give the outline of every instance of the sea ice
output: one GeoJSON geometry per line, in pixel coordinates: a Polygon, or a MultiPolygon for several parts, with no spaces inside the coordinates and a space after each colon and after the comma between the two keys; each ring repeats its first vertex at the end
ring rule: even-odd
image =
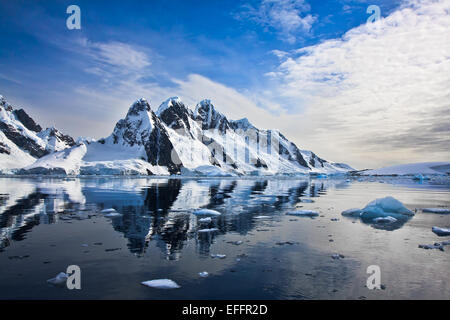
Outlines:
{"type": "Polygon", "coordinates": [[[265,219],[269,219],[272,217],[268,216],[257,216],[253,218],[256,219],[262,219],[260,220],[265,219]]]}
{"type": "Polygon", "coordinates": [[[176,289],[181,287],[178,284],[172,280],[168,279],[155,279],[157,280],[153,280],[142,282],[141,283],[142,285],[154,288],[163,289],[176,289]]]}
{"type": "Polygon", "coordinates": [[[432,226],[432,232],[439,236],[450,236],[450,229],[444,228],[442,228],[434,226],[433,228],[432,226]]]}
{"type": "Polygon", "coordinates": [[[311,210],[298,210],[294,211],[291,211],[286,214],[288,215],[299,216],[312,217],[319,216],[319,213],[315,211],[311,210]]]}
{"type": "Polygon", "coordinates": [[[64,273],[65,272],[60,272],[56,277],[51,279],[47,280],[48,283],[55,285],[60,285],[66,283],[66,282],[68,278],[68,274],[64,273]]]}
{"type": "Polygon", "coordinates": [[[207,209],[199,209],[193,212],[196,215],[215,216],[217,216],[221,215],[221,213],[215,210],[207,209]]]}
{"type": "Polygon", "coordinates": [[[428,213],[446,214],[450,214],[450,209],[446,208],[426,208],[422,209],[423,212],[428,213]]]}
{"type": "Polygon", "coordinates": [[[199,219],[199,222],[202,223],[210,223],[212,221],[211,217],[205,217],[207,218],[203,218],[199,219]]]}
{"type": "Polygon", "coordinates": [[[198,275],[203,278],[205,278],[209,276],[209,273],[205,271],[201,272],[199,272],[198,275]]]}
{"type": "Polygon", "coordinates": [[[226,258],[226,255],[224,254],[211,254],[211,258],[217,258],[222,259],[226,258]]]}

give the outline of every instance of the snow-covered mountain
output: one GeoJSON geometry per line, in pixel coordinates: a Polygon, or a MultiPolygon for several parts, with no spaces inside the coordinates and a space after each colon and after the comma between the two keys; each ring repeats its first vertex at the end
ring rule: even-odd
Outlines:
{"type": "Polygon", "coordinates": [[[63,134],[55,128],[48,128],[44,130],[22,109],[16,109],[6,101],[4,97],[0,95],[0,171],[7,171],[11,169],[24,167],[33,163],[38,159],[54,152],[60,151],[75,145],[75,141],[69,136],[63,134]]]}
{"type": "MultiPolygon", "coordinates": [[[[248,119],[230,120],[216,109],[210,100],[204,100],[196,105],[194,112],[177,97],[172,97],[163,102],[155,113],[147,100],[141,99],[132,104],[124,118],[118,121],[111,135],[105,138],[97,140],[78,139],[78,144],[71,138],[62,134],[54,128],[42,130],[22,109],[20,119],[15,115],[1,118],[12,119],[23,126],[21,133],[26,132],[35,144],[28,146],[22,143],[15,151],[29,154],[31,158],[15,167],[20,174],[49,174],[90,175],[94,174],[109,175],[164,175],[173,174],[196,175],[263,175],[309,173],[339,173],[354,170],[347,165],[329,162],[320,158],[312,152],[300,149],[277,130],[261,130],[252,125],[248,119]],[[25,122],[29,128],[25,128],[25,122]]],[[[4,168],[3,161],[0,161],[0,169],[4,168]]],[[[11,110],[4,112],[15,113],[11,110]]]]}
{"type": "Polygon", "coordinates": [[[425,162],[423,163],[414,163],[398,165],[386,167],[378,169],[371,170],[359,171],[358,174],[365,175],[417,175],[421,174],[428,175],[435,175],[450,174],[450,162],[425,162]]]}

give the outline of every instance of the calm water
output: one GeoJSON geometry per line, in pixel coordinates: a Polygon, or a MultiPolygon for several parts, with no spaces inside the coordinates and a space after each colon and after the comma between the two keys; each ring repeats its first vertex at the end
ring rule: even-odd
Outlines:
{"type": "Polygon", "coordinates": [[[450,181],[443,178],[422,184],[406,179],[384,179],[365,181],[338,179],[322,180],[294,179],[124,179],[114,178],[82,179],[46,179],[0,178],[0,299],[296,299],[450,299],[450,245],[446,251],[420,249],[417,244],[431,244],[448,238],[439,238],[431,232],[431,226],[450,227],[450,215],[422,213],[420,207],[450,207],[450,181]],[[369,222],[340,216],[343,210],[356,207],[361,208],[373,199],[392,195],[411,209],[419,209],[413,218],[387,227],[380,227],[369,222]],[[65,270],[70,265],[80,265],[82,290],[72,290],[47,284],[46,280],[65,270]],[[368,275],[365,271],[369,265],[380,265],[382,282],[386,290],[368,290],[365,286],[368,275]],[[181,289],[169,290],[152,289],[141,285],[142,281],[161,278],[171,279],[181,285],[181,289]],[[224,214],[208,224],[201,224],[192,213],[197,208],[211,208],[224,214]],[[285,213],[295,208],[310,209],[320,212],[320,216],[314,219],[289,216],[285,213]],[[107,218],[99,211],[113,207],[124,216],[107,218]],[[198,233],[198,229],[217,228],[215,233],[198,233]],[[211,254],[226,254],[226,259],[211,258],[211,254]],[[343,259],[335,260],[330,257],[336,253],[344,255],[343,259]],[[197,274],[204,270],[211,275],[203,279],[197,274]]]}

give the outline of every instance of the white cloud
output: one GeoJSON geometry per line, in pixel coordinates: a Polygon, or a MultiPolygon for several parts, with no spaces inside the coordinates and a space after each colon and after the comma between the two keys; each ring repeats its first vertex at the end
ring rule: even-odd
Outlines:
{"type": "Polygon", "coordinates": [[[374,24],[360,26],[347,32],[342,39],[328,40],[321,44],[301,49],[284,59],[276,71],[269,74],[278,84],[275,94],[295,102],[301,99],[308,107],[304,114],[291,116],[297,123],[292,131],[292,121],[288,121],[286,129],[289,135],[302,145],[314,150],[326,158],[350,163],[362,167],[425,160],[448,160],[450,153],[450,45],[448,33],[450,29],[450,1],[438,1],[425,0],[409,2],[389,16],[374,24]]]}
{"type": "Polygon", "coordinates": [[[316,17],[307,13],[310,11],[310,7],[305,0],[262,0],[256,8],[248,4],[243,6],[243,10],[236,16],[240,19],[247,19],[252,20],[263,26],[268,30],[272,29],[277,31],[280,39],[289,43],[295,43],[298,38],[309,33],[313,24],[317,19],[316,17]]]}

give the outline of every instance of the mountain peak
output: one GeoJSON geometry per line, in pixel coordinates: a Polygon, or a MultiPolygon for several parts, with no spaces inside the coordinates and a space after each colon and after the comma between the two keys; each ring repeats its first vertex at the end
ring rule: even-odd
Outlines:
{"type": "Polygon", "coordinates": [[[127,116],[132,115],[137,115],[141,112],[143,111],[147,111],[147,112],[151,111],[151,108],[149,103],[146,99],[142,98],[133,103],[129,110],[127,114],[127,116]]]}
{"type": "Polygon", "coordinates": [[[203,130],[218,129],[222,132],[224,132],[231,127],[230,126],[229,122],[225,116],[216,110],[210,99],[205,99],[198,103],[195,109],[194,116],[194,120],[201,122],[201,126],[203,130]]]}
{"type": "Polygon", "coordinates": [[[173,96],[175,97],[171,97],[164,101],[159,107],[156,113],[157,116],[160,116],[164,111],[173,106],[176,104],[180,105],[181,104],[182,104],[181,100],[179,97],[173,96]]]}

